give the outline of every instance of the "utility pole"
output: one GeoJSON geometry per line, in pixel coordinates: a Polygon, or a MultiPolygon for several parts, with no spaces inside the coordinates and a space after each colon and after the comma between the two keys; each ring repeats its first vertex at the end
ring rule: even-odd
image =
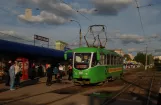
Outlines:
{"type": "Polygon", "coordinates": [[[80,39],[79,47],[81,47],[82,43],[82,35],[81,30],[81,26],[79,22],[75,20],[69,20],[75,22],[79,25],[80,29],[79,33],[80,37],[79,39],[80,39]]]}
{"type": "Polygon", "coordinates": [[[146,47],[146,55],[145,66],[145,70],[147,70],[147,45],[146,47]]]}
{"type": "Polygon", "coordinates": [[[80,36],[80,40],[79,47],[81,47],[82,43],[82,38],[81,27],[80,29],[80,33],[79,31],[80,36]]]}

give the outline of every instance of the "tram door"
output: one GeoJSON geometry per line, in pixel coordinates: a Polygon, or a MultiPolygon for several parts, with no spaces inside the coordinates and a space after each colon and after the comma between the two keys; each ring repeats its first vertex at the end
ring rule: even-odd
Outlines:
{"type": "Polygon", "coordinates": [[[24,80],[28,80],[28,73],[29,63],[28,59],[24,58],[17,58],[17,60],[19,63],[22,71],[22,75],[21,79],[24,80]]]}

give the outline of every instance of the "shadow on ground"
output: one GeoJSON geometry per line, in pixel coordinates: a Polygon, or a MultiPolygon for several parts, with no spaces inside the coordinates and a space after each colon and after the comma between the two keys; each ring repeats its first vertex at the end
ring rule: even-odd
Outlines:
{"type": "MultiPolygon", "coordinates": [[[[11,103],[6,105],[36,105],[35,103],[32,103],[19,101],[18,103],[11,103]]],[[[0,105],[4,105],[6,104],[0,104],[0,105]]]]}
{"type": "Polygon", "coordinates": [[[21,82],[20,87],[21,88],[28,86],[34,85],[39,83],[39,78],[37,78],[33,80],[29,80],[21,82]]]}
{"type": "MultiPolygon", "coordinates": [[[[47,93],[52,93],[54,91],[44,92],[44,93],[35,94],[35,95],[28,95],[28,94],[21,95],[22,96],[14,97],[14,98],[5,98],[5,99],[0,99],[0,105],[2,104],[2,105],[14,105],[14,104],[11,103],[17,103],[17,104],[15,104],[15,105],[19,104],[20,101],[24,100],[24,99],[27,99],[27,98],[32,98],[32,97],[35,97],[40,95],[47,94],[47,93]]],[[[58,100],[54,100],[54,101],[48,103],[48,104],[55,102],[65,99],[71,96],[63,97],[64,98],[58,99],[58,100]]],[[[70,86],[66,88],[70,88],[74,86],[70,86]]],[[[46,104],[42,104],[42,105],[46,105],[46,104]]],[[[20,105],[23,105],[23,104],[20,104],[20,105]]],[[[72,95],[71,95],[72,96],[72,95]]],[[[30,104],[29,104],[30,105],[30,104]]],[[[33,105],[33,104],[32,105],[33,105]]],[[[35,105],[35,104],[34,104],[35,105]]],[[[40,105],[41,105],[41,104],[40,105]]]]}
{"type": "Polygon", "coordinates": [[[2,88],[1,90],[0,88],[0,93],[10,90],[6,88],[2,88]]]}

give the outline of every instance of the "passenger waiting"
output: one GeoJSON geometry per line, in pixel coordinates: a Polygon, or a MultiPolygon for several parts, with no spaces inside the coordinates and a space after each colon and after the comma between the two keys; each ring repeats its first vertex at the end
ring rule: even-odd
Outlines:
{"type": "Polygon", "coordinates": [[[59,70],[60,80],[62,80],[64,69],[63,71],[63,67],[60,63],[59,68],[59,70]]]}
{"type": "Polygon", "coordinates": [[[53,71],[50,64],[49,63],[47,70],[47,78],[46,85],[49,86],[52,84],[52,75],[53,71]]]}
{"type": "Polygon", "coordinates": [[[69,75],[68,80],[71,80],[72,78],[72,65],[71,63],[68,67],[68,71],[69,75]]]}
{"type": "Polygon", "coordinates": [[[15,62],[15,67],[14,65],[15,69],[15,86],[20,86],[20,78],[21,74],[20,76],[21,71],[20,66],[18,62],[15,62]]]}
{"type": "Polygon", "coordinates": [[[54,67],[54,71],[53,69],[55,77],[56,81],[58,79],[58,75],[59,71],[57,67],[54,67]]]}
{"type": "Polygon", "coordinates": [[[15,84],[14,86],[15,80],[15,66],[14,68],[15,65],[13,61],[12,64],[9,70],[10,80],[10,90],[15,90],[15,84]]]}

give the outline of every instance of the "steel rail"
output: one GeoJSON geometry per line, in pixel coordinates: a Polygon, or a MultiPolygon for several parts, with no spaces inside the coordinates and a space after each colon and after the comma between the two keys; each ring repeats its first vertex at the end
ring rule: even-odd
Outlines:
{"type": "MultiPolygon", "coordinates": [[[[127,90],[129,88],[135,83],[141,79],[139,78],[136,79],[130,83],[126,86],[124,87],[126,88],[124,88],[118,93],[109,100],[108,99],[104,101],[104,103],[100,105],[106,105],[111,102],[113,102],[111,101],[117,98],[115,97],[117,97],[127,90]]],[[[139,75],[138,77],[140,77],[139,75]]],[[[147,73],[147,75],[148,75],[148,74],[147,73]]],[[[154,75],[153,74],[153,76],[154,76],[154,75]]]]}
{"type": "Polygon", "coordinates": [[[125,91],[130,87],[134,84],[132,83],[136,83],[139,79],[135,80],[131,83],[126,86],[124,86],[126,87],[122,89],[119,93],[114,96],[109,100],[104,100],[106,101],[102,104],[100,105],[106,105],[117,97],[125,91]]]}
{"type": "Polygon", "coordinates": [[[147,103],[146,105],[149,105],[150,101],[151,91],[153,84],[155,76],[155,72],[153,76],[154,77],[152,77],[150,86],[148,94],[147,103]]]}

